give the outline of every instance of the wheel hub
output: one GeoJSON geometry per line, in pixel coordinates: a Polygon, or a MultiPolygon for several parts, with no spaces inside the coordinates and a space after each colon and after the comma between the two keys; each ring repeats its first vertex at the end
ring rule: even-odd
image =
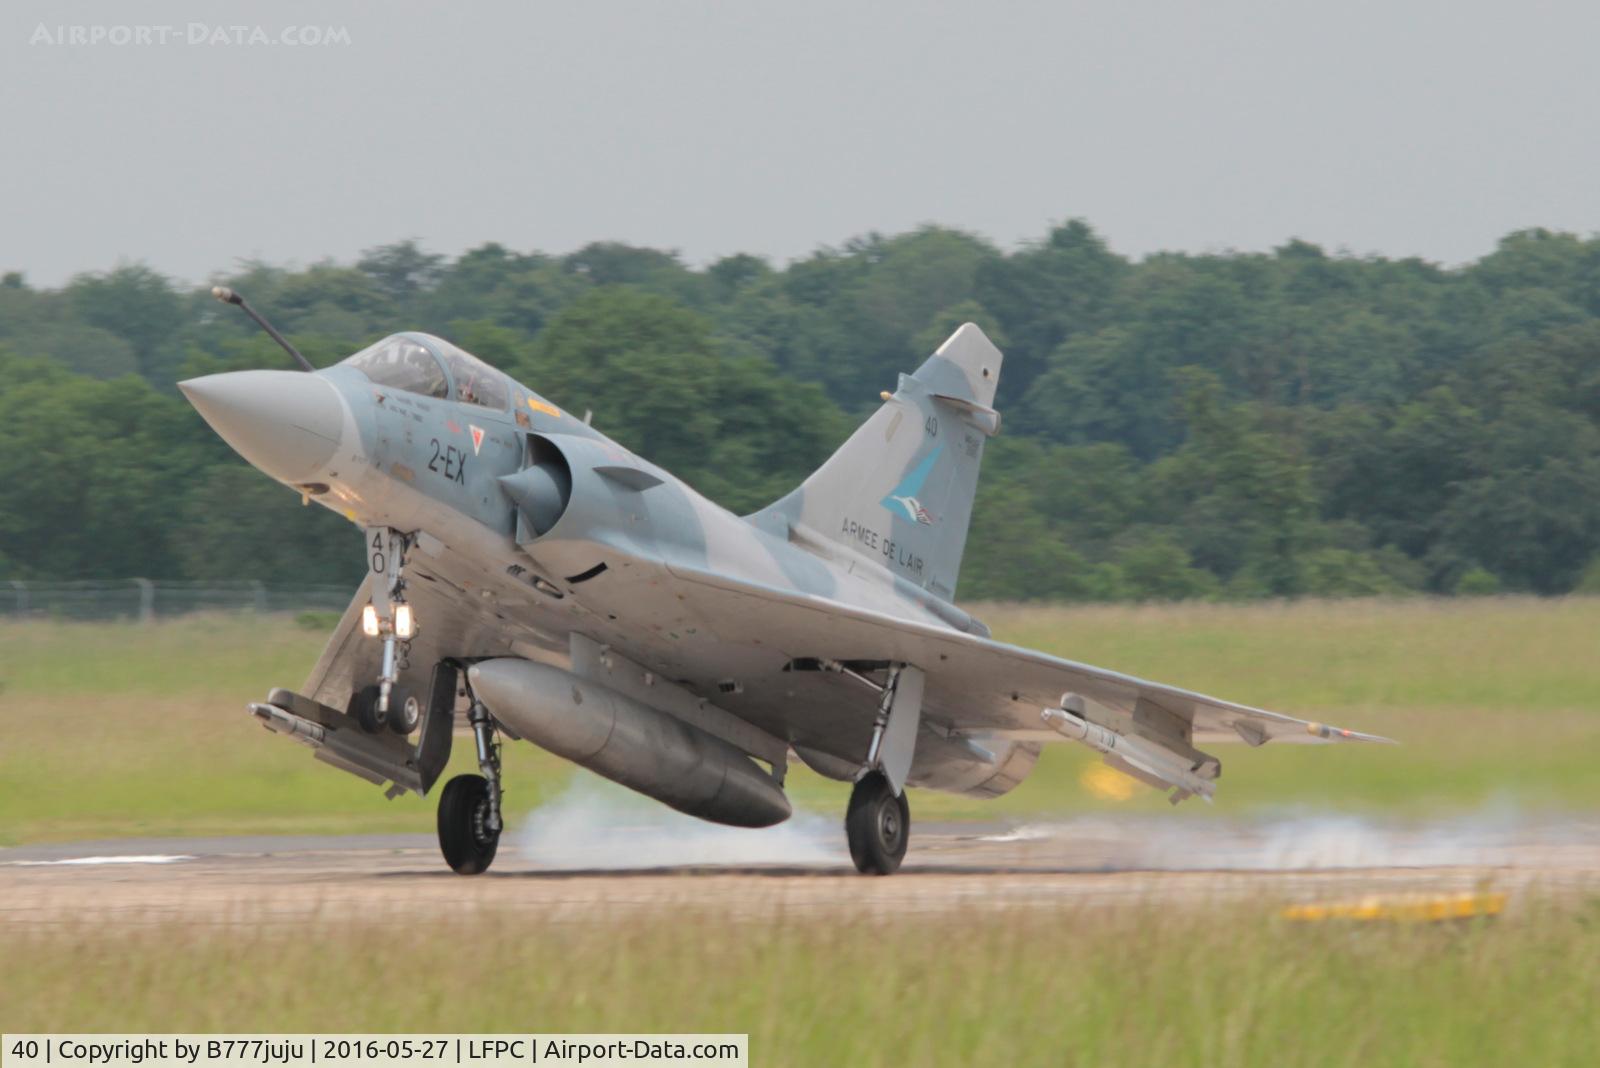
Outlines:
{"type": "Polygon", "coordinates": [[[488,829],[490,811],[488,799],[484,798],[473,808],[472,831],[475,841],[480,845],[487,845],[494,836],[488,829]]]}
{"type": "Polygon", "coordinates": [[[879,833],[885,845],[892,849],[897,844],[901,828],[895,801],[892,797],[886,799],[881,803],[879,813],[879,833]]]}

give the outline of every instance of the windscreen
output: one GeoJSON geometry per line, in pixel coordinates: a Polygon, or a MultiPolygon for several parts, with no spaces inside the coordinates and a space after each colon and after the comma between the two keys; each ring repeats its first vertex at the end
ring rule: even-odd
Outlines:
{"type": "Polygon", "coordinates": [[[444,369],[430,351],[419,342],[397,335],[385,339],[349,357],[344,363],[361,371],[375,383],[430,397],[446,398],[448,390],[444,369]]]}

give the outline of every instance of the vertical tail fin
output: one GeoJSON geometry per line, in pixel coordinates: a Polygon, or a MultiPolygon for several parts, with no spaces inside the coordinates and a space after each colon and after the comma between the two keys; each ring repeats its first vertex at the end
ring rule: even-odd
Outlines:
{"type": "Polygon", "coordinates": [[[896,391],[836,452],[796,490],[750,518],[757,523],[783,523],[806,538],[820,538],[844,545],[942,600],[953,600],[973,504],[984,441],[999,431],[1000,417],[992,407],[1003,355],[974,323],[965,323],[911,375],[901,374],[896,391]]]}

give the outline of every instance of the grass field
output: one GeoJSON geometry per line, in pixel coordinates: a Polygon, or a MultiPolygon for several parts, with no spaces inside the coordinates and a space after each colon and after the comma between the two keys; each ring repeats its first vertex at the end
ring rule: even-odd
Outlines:
{"type": "MultiPolygon", "coordinates": [[[[372,1031],[749,1032],[752,1064],[973,1065],[1431,1066],[1591,1064],[1600,1041],[1600,900],[1529,896],[1500,918],[1456,924],[1294,924],[1257,905],[1102,906],[871,921],[775,911],[756,920],[680,910],[607,922],[550,923],[531,911],[456,913],[425,924],[333,911],[292,928],[196,925],[0,926],[0,1028],[9,1031],[372,1031]]],[[[1216,814],[1333,808],[1423,815],[1500,805],[1575,810],[1600,808],[1600,674],[1594,667],[1600,600],[1493,600],[1073,609],[994,606],[983,612],[1002,638],[1276,709],[1396,736],[1402,747],[1228,747],[1216,814]]],[[[158,625],[0,625],[0,840],[13,842],[128,835],[429,830],[432,800],[384,801],[376,789],[312,760],[307,750],[255,727],[242,706],[276,684],[299,685],[324,637],[284,619],[187,619],[158,625]]],[[[1111,806],[1168,811],[1152,790],[1116,803],[1090,789],[1093,755],[1062,744],[1015,793],[989,804],[920,793],[911,800],[918,817],[1071,812],[1111,806]]],[[[562,790],[573,771],[528,745],[506,747],[512,819],[562,790]]],[[[846,788],[800,772],[791,781],[800,806],[840,813],[846,788]]],[[[1191,802],[1170,817],[1191,820],[1209,811],[1191,802]]]]}
{"type": "MultiPolygon", "coordinates": [[[[1595,670],[1600,599],[1506,599],[1074,608],[981,607],[1000,638],[1257,705],[1391,735],[1403,746],[1218,747],[1226,769],[1215,813],[1240,813],[1270,808],[1396,809],[1419,815],[1491,805],[1579,809],[1600,807],[1600,778],[1592,766],[1600,747],[1600,671],[1595,670]]],[[[274,617],[185,619],[151,626],[41,623],[0,624],[0,844],[89,837],[202,833],[419,831],[432,828],[432,801],[409,797],[386,803],[378,790],[311,759],[307,749],[261,731],[242,710],[274,685],[298,686],[321,648],[323,634],[274,617]]],[[[1085,784],[1094,756],[1073,745],[1051,746],[1031,779],[1001,800],[986,803],[921,792],[912,807],[921,818],[1060,813],[1117,805],[1136,810],[1167,810],[1161,795],[1143,788],[1128,801],[1108,801],[1085,784]]],[[[562,788],[572,771],[529,745],[507,746],[508,807],[521,813],[562,788]]],[[[847,789],[799,770],[790,779],[797,804],[823,812],[842,811],[847,789]]],[[[1207,810],[1193,802],[1177,810],[1182,819],[1207,810]]],[[[459,745],[453,761],[465,770],[471,755],[459,745]]]]}
{"type": "Polygon", "coordinates": [[[612,924],[548,925],[521,915],[445,920],[417,930],[372,922],[292,933],[176,926],[114,930],[0,930],[0,1015],[10,1031],[565,1032],[749,1032],[751,1064],[958,1065],[1435,1066],[1592,1064],[1600,1030],[1592,999],[1600,983],[1600,910],[1595,902],[1534,902],[1512,916],[1454,926],[1300,926],[1243,908],[995,913],[935,929],[911,920],[875,926],[796,918],[732,922],[710,913],[612,924]]]}

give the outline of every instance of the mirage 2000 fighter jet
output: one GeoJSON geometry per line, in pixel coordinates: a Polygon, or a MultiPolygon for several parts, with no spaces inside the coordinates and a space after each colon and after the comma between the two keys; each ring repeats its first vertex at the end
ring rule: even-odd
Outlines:
{"type": "Polygon", "coordinates": [[[448,866],[465,875],[489,868],[503,827],[500,736],[530,742],[685,813],[722,824],[764,828],[792,814],[783,784],[791,755],[825,777],[854,784],[844,823],[850,852],[861,873],[888,874],[900,867],[910,833],[907,785],[989,799],[1013,789],[1031,772],[1043,743],[1070,740],[1099,751],[1112,766],[1179,799],[1212,796],[1222,765],[1202,744],[1384,740],[1288,717],[1002,643],[953,601],[985,442],[1001,427],[993,402],[1003,357],[975,324],[964,324],[897,388],[833,456],[792,492],[752,515],[736,516],[551,402],[443,339],[400,332],[318,371],[233,292],[214,292],[252,315],[305,369],[237,371],[184,381],[180,389],[219,435],[258,469],[362,528],[369,572],[304,686],[248,706],[265,726],[311,745],[319,759],[398,793],[429,791],[447,762],[456,717],[471,724],[480,774],[455,776],[441,790],[438,835],[448,866]]]}

